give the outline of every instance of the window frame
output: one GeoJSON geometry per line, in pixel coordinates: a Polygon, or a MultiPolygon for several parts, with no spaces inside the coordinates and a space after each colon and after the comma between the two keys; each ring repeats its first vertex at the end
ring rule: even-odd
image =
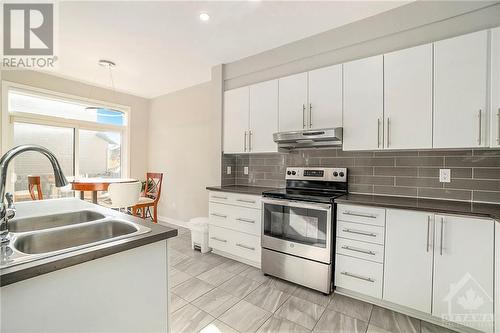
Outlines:
{"type": "MultiPolygon", "coordinates": [[[[18,83],[2,80],[1,82],[2,88],[1,92],[2,96],[0,126],[1,131],[0,142],[0,150],[2,155],[13,147],[14,123],[23,123],[70,128],[74,129],[74,169],[75,177],[81,176],[79,166],[79,130],[108,131],[119,132],[121,135],[121,178],[128,178],[130,174],[130,130],[131,126],[130,107],[128,106],[83,97],[49,90],[18,83]],[[9,112],[9,93],[11,90],[24,92],[31,95],[64,101],[74,103],[100,106],[122,112],[124,113],[125,121],[125,125],[100,124],[94,122],[21,112],[9,112]]],[[[12,188],[13,184],[9,181],[7,187],[12,188]]]]}

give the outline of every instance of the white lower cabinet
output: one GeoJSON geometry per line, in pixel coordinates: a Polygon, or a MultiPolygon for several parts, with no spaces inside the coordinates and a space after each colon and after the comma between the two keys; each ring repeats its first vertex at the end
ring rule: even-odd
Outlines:
{"type": "Polygon", "coordinates": [[[435,232],[433,302],[432,314],[485,332],[493,332],[493,312],[494,296],[493,291],[494,269],[494,225],[492,220],[457,216],[436,215],[435,232]]]}
{"type": "Polygon", "coordinates": [[[386,236],[384,278],[384,295],[382,299],[431,314],[432,290],[433,238],[434,213],[387,209],[386,236]]]}
{"type": "Polygon", "coordinates": [[[261,257],[261,215],[260,196],[223,192],[209,192],[209,246],[220,254],[245,263],[260,267],[261,257]]]}
{"type": "MultiPolygon", "coordinates": [[[[415,310],[424,318],[447,321],[488,333],[493,333],[496,326],[496,333],[500,331],[499,324],[494,326],[495,240],[495,223],[492,219],[440,214],[399,209],[385,209],[385,214],[378,208],[365,206],[361,217],[357,221],[351,213],[349,223],[342,220],[343,214],[337,216],[337,234],[335,276],[335,285],[339,292],[356,296],[365,295],[375,303],[383,306],[385,301],[389,307],[400,306],[399,310],[414,315],[415,310]],[[369,225],[362,219],[368,215],[385,216],[384,224],[377,226],[369,225]],[[385,238],[378,238],[378,242],[369,242],[367,234],[377,234],[375,227],[385,231],[385,238]],[[342,233],[343,229],[349,229],[358,233],[342,233]],[[380,253],[385,253],[382,259],[380,253]]],[[[356,206],[338,205],[338,211],[352,211],[356,206]]],[[[500,251],[497,245],[497,256],[500,251]]]]}

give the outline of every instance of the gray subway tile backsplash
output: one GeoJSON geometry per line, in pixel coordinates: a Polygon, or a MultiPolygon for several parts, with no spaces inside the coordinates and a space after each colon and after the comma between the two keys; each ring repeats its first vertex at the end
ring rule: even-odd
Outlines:
{"type": "Polygon", "coordinates": [[[222,162],[222,185],[241,185],[275,187],[284,187],[286,167],[320,166],[325,167],[348,167],[349,191],[355,193],[406,196],[456,200],[500,203],[500,149],[484,149],[400,151],[383,151],[369,152],[363,151],[345,152],[340,149],[312,149],[308,150],[300,150],[288,153],[244,154],[224,154],[222,162]],[[451,183],[439,183],[439,168],[451,168],[451,183]],[[226,175],[227,166],[232,166],[232,175],[226,175]],[[244,175],[244,166],[249,167],[249,175],[244,175]]]}

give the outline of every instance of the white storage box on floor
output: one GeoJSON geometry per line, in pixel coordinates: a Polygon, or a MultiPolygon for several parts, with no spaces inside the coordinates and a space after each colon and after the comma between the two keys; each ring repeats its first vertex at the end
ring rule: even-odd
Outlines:
{"type": "Polygon", "coordinates": [[[209,219],[206,217],[198,217],[192,219],[187,223],[190,230],[191,230],[191,234],[192,248],[195,249],[200,249],[201,253],[206,253],[212,250],[208,245],[208,225],[209,219]]]}

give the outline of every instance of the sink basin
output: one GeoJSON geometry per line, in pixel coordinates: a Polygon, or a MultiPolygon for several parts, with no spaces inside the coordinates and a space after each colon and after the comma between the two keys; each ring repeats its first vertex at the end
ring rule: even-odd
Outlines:
{"type": "Polygon", "coordinates": [[[51,229],[18,236],[14,243],[14,248],[18,251],[27,254],[41,254],[89,245],[105,241],[111,241],[136,232],[140,229],[133,224],[124,221],[114,220],[105,220],[105,221],[72,226],[64,228],[51,229]]]}
{"type": "Polygon", "coordinates": [[[74,224],[83,223],[103,219],[105,216],[99,213],[87,210],[81,211],[35,217],[15,219],[9,221],[9,231],[16,233],[33,231],[38,230],[54,228],[74,224]]]}

